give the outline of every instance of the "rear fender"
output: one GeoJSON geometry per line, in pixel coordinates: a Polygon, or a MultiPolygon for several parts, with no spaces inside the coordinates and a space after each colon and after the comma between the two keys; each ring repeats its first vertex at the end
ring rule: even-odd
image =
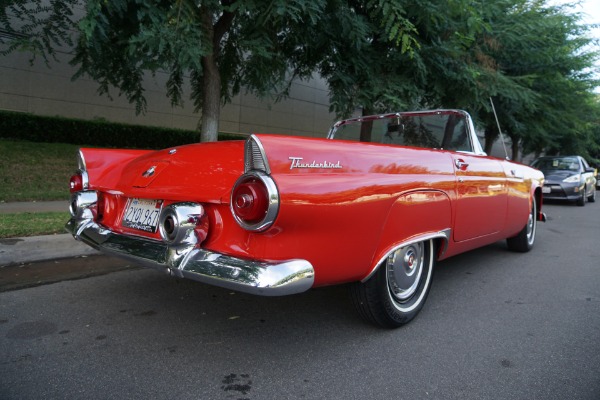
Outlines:
{"type": "Polygon", "coordinates": [[[82,148],[79,150],[78,159],[79,169],[87,172],[92,189],[103,188],[114,188],[118,183],[123,169],[129,161],[152,152],[151,150],[112,149],[111,149],[82,148]]]}
{"type": "Polygon", "coordinates": [[[422,190],[403,194],[395,201],[385,221],[379,245],[373,257],[369,272],[361,281],[366,281],[374,274],[378,267],[391,253],[399,248],[409,244],[432,239],[436,242],[437,259],[443,254],[448,246],[451,235],[451,221],[452,211],[450,198],[442,191],[422,190]]]}

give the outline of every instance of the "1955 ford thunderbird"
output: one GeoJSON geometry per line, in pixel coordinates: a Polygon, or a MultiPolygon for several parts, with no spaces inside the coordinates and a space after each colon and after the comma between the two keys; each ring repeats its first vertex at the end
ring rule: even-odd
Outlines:
{"type": "Polygon", "coordinates": [[[325,139],[256,134],[243,141],[194,144],[157,151],[82,148],[78,155],[79,171],[70,179],[72,217],[66,225],[75,238],[97,249],[182,277],[255,295],[276,296],[303,292],[313,287],[350,283],[352,298],[362,318],[385,327],[398,327],[414,318],[428,297],[435,261],[504,239],[511,250],[526,252],[534,246],[537,222],[546,220],[541,210],[543,173],[527,166],[487,156],[482,150],[469,114],[458,109],[395,113],[337,121],[325,139]]]}

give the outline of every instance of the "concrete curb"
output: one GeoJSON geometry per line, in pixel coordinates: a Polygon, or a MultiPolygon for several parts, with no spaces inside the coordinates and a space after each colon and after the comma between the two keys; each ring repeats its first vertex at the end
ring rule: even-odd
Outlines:
{"type": "Polygon", "coordinates": [[[75,240],[71,234],[61,234],[57,235],[53,235],[13,238],[0,239],[0,266],[17,265],[25,263],[43,261],[62,258],[99,254],[99,252],[91,247],[75,240]]]}

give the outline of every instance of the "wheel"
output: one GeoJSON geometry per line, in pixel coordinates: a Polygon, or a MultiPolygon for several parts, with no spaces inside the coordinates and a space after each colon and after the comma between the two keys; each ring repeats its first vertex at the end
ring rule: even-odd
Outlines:
{"type": "Polygon", "coordinates": [[[360,315],[368,321],[382,327],[395,328],[407,323],[417,315],[425,303],[430,288],[435,260],[435,246],[433,240],[429,240],[405,246],[393,251],[381,264],[373,276],[363,283],[358,282],[352,285],[350,290],[353,301],[360,315]]]}
{"type": "Polygon", "coordinates": [[[532,207],[525,226],[516,236],[507,239],[507,244],[509,249],[513,251],[524,252],[528,252],[533,246],[535,241],[537,225],[537,205],[534,197],[532,200],[532,207]]]}
{"type": "Polygon", "coordinates": [[[585,188],[581,193],[581,194],[575,203],[576,204],[580,207],[586,206],[585,205],[585,188]]]}
{"type": "Polygon", "coordinates": [[[581,195],[576,202],[577,206],[585,206],[586,201],[586,197],[585,192],[586,194],[586,189],[584,186],[583,192],[582,190],[581,195]]]}
{"type": "Polygon", "coordinates": [[[595,202],[596,198],[596,192],[595,187],[592,191],[591,195],[588,198],[588,202],[592,203],[595,202]]]}

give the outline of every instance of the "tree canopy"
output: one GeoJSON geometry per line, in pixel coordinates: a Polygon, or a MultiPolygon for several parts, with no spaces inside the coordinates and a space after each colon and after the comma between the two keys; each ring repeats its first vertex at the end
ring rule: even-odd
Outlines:
{"type": "Polygon", "coordinates": [[[86,0],[83,18],[73,16],[78,0],[2,0],[0,22],[5,27],[0,38],[1,55],[19,49],[52,58],[55,46],[74,46],[73,64],[78,68],[77,76],[87,74],[99,83],[99,92],[108,94],[114,86],[143,112],[146,107],[143,83],[145,74],[166,71],[170,74],[165,89],[173,104],[181,104],[184,83],[188,78],[192,88],[191,99],[201,114],[201,141],[216,140],[220,108],[242,89],[276,101],[287,96],[291,80],[320,74],[329,84],[331,109],[343,118],[359,107],[366,113],[438,107],[467,109],[486,131],[486,150],[499,135],[489,104],[492,97],[504,130],[513,141],[513,158],[518,158],[519,152],[573,152],[598,158],[599,100],[594,91],[599,79],[591,73],[598,56],[590,28],[570,6],[552,6],[545,0],[440,0],[230,0],[174,1],[140,0],[86,0]]]}
{"type": "Polygon", "coordinates": [[[591,71],[598,54],[589,49],[593,41],[588,35],[590,27],[581,24],[581,15],[570,13],[565,7],[547,6],[543,1],[506,0],[496,3],[500,9],[490,20],[491,30],[485,39],[484,50],[504,76],[517,83],[520,90],[494,94],[503,125],[513,144],[513,158],[517,158],[520,147],[527,153],[534,152],[586,154],[594,145],[590,135],[590,122],[600,116],[598,99],[593,91],[598,82],[591,71]]]}

